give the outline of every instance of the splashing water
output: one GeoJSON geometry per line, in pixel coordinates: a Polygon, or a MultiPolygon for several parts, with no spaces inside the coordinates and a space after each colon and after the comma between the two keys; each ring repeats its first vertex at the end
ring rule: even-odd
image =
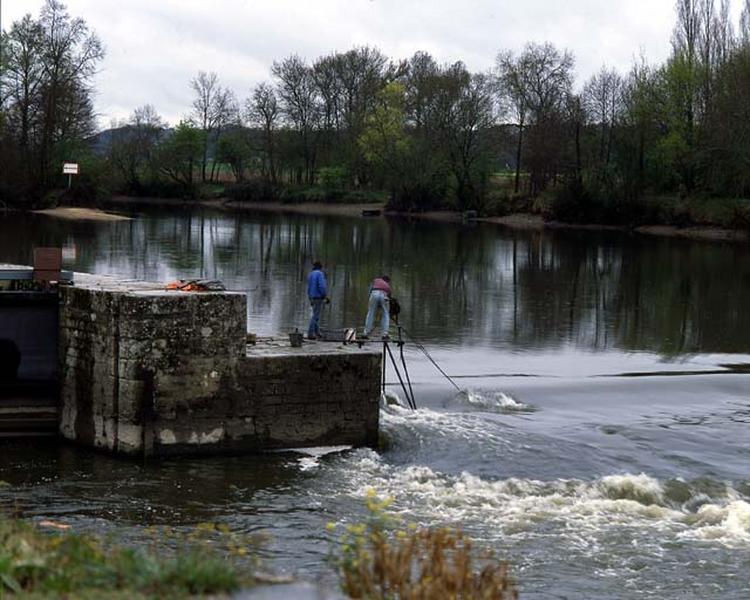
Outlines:
{"type": "Polygon", "coordinates": [[[468,389],[459,393],[451,400],[445,404],[445,408],[456,408],[470,410],[480,412],[493,412],[501,414],[507,414],[525,412],[533,412],[536,410],[531,406],[520,402],[510,395],[501,391],[494,390],[468,389]]]}
{"type": "Polygon", "coordinates": [[[465,472],[455,476],[441,474],[426,466],[410,466],[402,468],[384,462],[380,456],[370,451],[359,451],[348,457],[348,493],[355,497],[365,495],[370,488],[397,498],[397,509],[417,520],[457,524],[481,532],[479,536],[492,541],[507,535],[548,536],[554,531],[563,538],[573,534],[599,538],[615,528],[629,529],[637,528],[668,539],[714,540],[732,546],[739,544],[750,549],[750,500],[728,485],[717,487],[710,496],[703,491],[701,483],[678,480],[661,481],[646,474],[618,474],[587,481],[574,479],[546,481],[512,478],[492,481],[465,472]]]}

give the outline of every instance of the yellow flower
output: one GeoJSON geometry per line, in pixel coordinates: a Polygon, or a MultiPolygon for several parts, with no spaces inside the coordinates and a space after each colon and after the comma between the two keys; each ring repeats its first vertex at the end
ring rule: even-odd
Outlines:
{"type": "Polygon", "coordinates": [[[357,524],[355,525],[351,525],[347,526],[347,531],[352,534],[356,536],[359,536],[363,534],[365,530],[365,525],[363,524],[357,524]]]}

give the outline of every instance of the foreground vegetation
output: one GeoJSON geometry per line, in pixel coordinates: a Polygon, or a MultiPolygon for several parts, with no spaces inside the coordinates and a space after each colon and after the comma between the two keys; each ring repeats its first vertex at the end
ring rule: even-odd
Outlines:
{"type": "MultiPolygon", "coordinates": [[[[121,547],[94,537],[71,533],[66,526],[44,521],[38,526],[19,520],[0,517],[0,596],[102,598],[175,598],[228,594],[257,584],[257,560],[253,559],[252,546],[257,540],[239,539],[225,527],[203,524],[178,544],[185,549],[171,558],[163,558],[157,552],[121,547]],[[238,566],[237,557],[244,559],[244,569],[238,566]]],[[[509,600],[517,598],[517,591],[506,564],[474,548],[471,540],[459,531],[450,529],[420,529],[412,525],[406,526],[387,511],[391,499],[380,500],[373,491],[367,497],[368,519],[362,524],[349,525],[343,535],[332,543],[331,560],[340,577],[341,590],[351,598],[428,600],[434,598],[460,598],[466,600],[509,600]]],[[[337,527],[330,523],[329,529],[332,533],[337,527]]],[[[166,531],[155,532],[162,537],[166,531]]]]}
{"type": "Polygon", "coordinates": [[[90,203],[113,194],[189,198],[214,195],[218,185],[231,199],[249,202],[361,202],[386,198],[389,208],[402,211],[475,210],[485,215],[506,213],[524,205],[558,221],[628,225],[693,222],[720,213],[712,223],[746,228],[748,220],[750,136],[750,0],[745,0],[739,25],[731,22],[730,0],[677,0],[671,55],[662,65],[638,59],[627,74],[604,67],[576,89],[574,55],[547,43],[529,43],[521,52],[499,51],[492,72],[474,74],[461,62],[440,64],[426,51],[395,61],[369,45],[308,60],[294,54],[273,63],[270,81],[256,85],[243,101],[221,84],[218,74],[200,72],[188,83],[193,97],[186,120],[169,127],[151,104],[136,108],[130,118],[95,136],[92,77],[105,55],[102,43],[81,18],[74,18],[58,0],[47,0],[38,18],[28,15],[3,32],[3,64],[0,73],[0,203],[28,207],[60,203],[90,203]],[[65,159],[80,162],[83,172],[70,192],[59,191],[64,182],[58,168],[65,159]],[[730,219],[725,210],[682,210],[697,203],[729,205],[730,219]]]}
{"type": "Polygon", "coordinates": [[[67,532],[50,534],[41,532],[37,527],[19,520],[0,518],[0,598],[8,594],[35,597],[61,597],[69,595],[86,598],[182,597],[228,593],[253,584],[253,578],[240,572],[217,551],[206,544],[195,544],[189,550],[170,559],[163,558],[154,552],[118,547],[97,538],[67,532]]]}
{"type": "MultiPolygon", "coordinates": [[[[392,499],[379,499],[374,490],[370,490],[367,501],[368,517],[364,523],[348,526],[332,551],[333,563],[340,573],[342,589],[349,597],[376,600],[400,599],[425,600],[448,598],[471,600],[509,600],[517,598],[517,590],[506,563],[497,560],[490,554],[477,551],[468,537],[458,530],[448,529],[419,529],[412,524],[406,525],[388,511],[392,499]]],[[[335,531],[337,525],[329,524],[329,530],[335,531]]]]}

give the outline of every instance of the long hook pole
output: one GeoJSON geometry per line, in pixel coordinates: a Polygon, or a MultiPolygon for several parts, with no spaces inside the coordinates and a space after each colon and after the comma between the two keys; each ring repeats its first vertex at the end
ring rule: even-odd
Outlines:
{"type": "Polygon", "coordinates": [[[404,343],[400,343],[399,346],[400,352],[400,356],[403,367],[411,398],[412,407],[415,411],[417,409],[416,402],[411,382],[409,373],[405,359],[404,352],[404,343]]]}
{"type": "Polygon", "coordinates": [[[382,391],[383,396],[385,396],[386,390],[386,369],[387,365],[386,348],[386,342],[384,345],[382,356],[382,375],[381,379],[382,391]]]}
{"type": "Polygon", "coordinates": [[[405,358],[404,351],[405,342],[403,339],[403,328],[399,323],[398,328],[398,342],[400,354],[400,358],[402,363],[410,394],[414,410],[417,409],[415,396],[413,390],[407,365],[405,358]]]}
{"type": "Polygon", "coordinates": [[[392,363],[394,369],[408,402],[410,408],[415,409],[414,402],[409,393],[402,377],[394,356],[388,342],[384,342],[384,346],[387,351],[392,363]]]}

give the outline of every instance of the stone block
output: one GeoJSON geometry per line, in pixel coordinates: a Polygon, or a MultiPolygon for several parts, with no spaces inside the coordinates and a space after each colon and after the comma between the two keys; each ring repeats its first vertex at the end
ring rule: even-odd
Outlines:
{"type": "Polygon", "coordinates": [[[317,353],[294,353],[281,350],[246,357],[246,298],[239,294],[167,294],[157,290],[132,291],[114,284],[112,289],[77,287],[61,291],[60,329],[61,351],[61,435],[88,445],[130,455],[147,454],[210,453],[325,444],[373,444],[377,440],[380,356],[354,349],[317,353]]]}

